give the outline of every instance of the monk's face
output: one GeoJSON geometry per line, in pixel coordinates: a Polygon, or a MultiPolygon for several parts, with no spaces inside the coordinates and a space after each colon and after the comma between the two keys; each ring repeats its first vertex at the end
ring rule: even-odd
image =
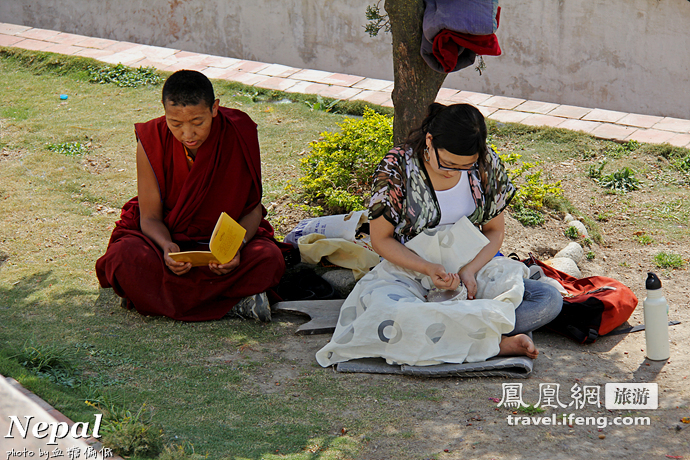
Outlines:
{"type": "Polygon", "coordinates": [[[176,139],[185,145],[190,152],[195,153],[198,149],[209,136],[211,129],[213,117],[217,116],[219,100],[215,100],[213,106],[209,108],[206,104],[190,105],[185,106],[177,105],[167,102],[164,105],[167,125],[170,130],[176,139]]]}

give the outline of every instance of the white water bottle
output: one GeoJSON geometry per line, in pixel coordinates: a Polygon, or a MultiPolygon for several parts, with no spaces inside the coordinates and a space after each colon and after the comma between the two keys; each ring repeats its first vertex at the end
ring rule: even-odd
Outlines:
{"type": "Polygon", "coordinates": [[[667,360],[670,356],[668,326],[668,304],[662,293],[662,284],[656,274],[649,272],[646,282],[647,297],[643,301],[644,312],[646,347],[646,355],[649,360],[667,360]]]}

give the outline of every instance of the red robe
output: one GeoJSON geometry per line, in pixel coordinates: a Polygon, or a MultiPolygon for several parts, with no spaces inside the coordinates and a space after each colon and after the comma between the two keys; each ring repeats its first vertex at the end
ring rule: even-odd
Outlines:
{"type": "MultiPolygon", "coordinates": [[[[262,194],[259,147],[255,123],[242,111],[220,107],[218,114],[213,120],[209,136],[197,151],[194,165],[189,170],[183,145],[169,132],[164,116],[135,126],[136,134],[144,149],[156,177],[163,206],[164,222],[181,250],[208,250],[208,241],[219,216],[224,211],[238,221],[260,204],[262,194]]],[[[265,291],[278,284],[285,269],[284,259],[273,237],[273,228],[263,218],[256,234],[241,251],[239,266],[228,274],[220,276],[213,273],[206,267],[195,267],[182,276],[175,275],[166,267],[161,249],[141,232],[138,200],[136,196],[124,205],[105,254],[96,263],[96,273],[102,288],[112,287],[118,295],[128,300],[128,306],[146,315],[163,315],[177,320],[200,321],[222,318],[243,297],[265,291]]]]}

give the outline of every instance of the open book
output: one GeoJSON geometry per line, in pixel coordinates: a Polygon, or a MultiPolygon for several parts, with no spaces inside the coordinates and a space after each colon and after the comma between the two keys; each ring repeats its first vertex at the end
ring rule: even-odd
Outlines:
{"type": "Polygon", "coordinates": [[[171,253],[167,254],[175,261],[190,262],[194,267],[207,265],[212,262],[223,264],[230,262],[235,256],[242,243],[246,230],[226,213],[222,212],[218,220],[212,233],[209,245],[210,251],[190,251],[171,253]]]}

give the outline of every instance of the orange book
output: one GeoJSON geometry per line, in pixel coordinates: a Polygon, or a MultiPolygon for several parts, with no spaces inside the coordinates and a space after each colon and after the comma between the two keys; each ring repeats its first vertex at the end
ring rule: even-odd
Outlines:
{"type": "Polygon", "coordinates": [[[226,213],[222,212],[215,226],[210,240],[209,247],[210,251],[188,251],[171,253],[167,254],[175,261],[190,262],[194,267],[207,265],[212,262],[223,264],[230,262],[235,256],[241,245],[247,231],[226,213]]]}

